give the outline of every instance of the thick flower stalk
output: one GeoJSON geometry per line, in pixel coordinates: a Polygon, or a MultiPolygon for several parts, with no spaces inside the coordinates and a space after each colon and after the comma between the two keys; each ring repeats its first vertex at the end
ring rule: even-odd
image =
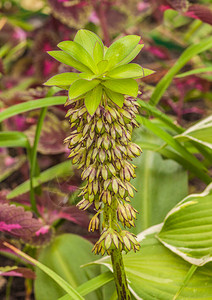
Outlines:
{"type": "MultiPolygon", "coordinates": [[[[65,73],[54,76],[47,81],[45,85],[55,85],[69,90],[69,95],[66,105],[70,105],[67,115],[71,125],[71,134],[65,141],[69,143],[70,153],[69,157],[82,171],[82,180],[86,182],[80,194],[82,200],[78,203],[78,207],[84,210],[92,206],[96,212],[90,222],[88,230],[92,231],[100,229],[101,236],[94,246],[93,251],[97,254],[101,252],[102,256],[106,252],[112,256],[112,262],[118,256],[113,253],[120,253],[123,249],[127,252],[132,249],[137,252],[139,245],[134,234],[122,229],[121,224],[126,228],[134,227],[137,211],[132,207],[130,197],[133,197],[135,189],[129,180],[135,177],[135,166],[131,163],[132,159],[141,154],[141,148],[131,141],[133,128],[138,126],[135,117],[138,112],[138,105],[135,99],[138,93],[138,85],[135,79],[152,73],[152,71],[143,68],[135,63],[128,63],[135,58],[140,51],[143,45],[139,44],[140,36],[130,35],[122,38],[113,43],[109,48],[105,47],[98,36],[87,30],[79,30],[73,41],[62,42],[57,46],[64,51],[52,51],[48,53],[61,62],[73,67],[82,73],[65,73]]],[[[123,291],[119,290],[119,299],[131,299],[125,295],[120,296],[123,291]]]]}

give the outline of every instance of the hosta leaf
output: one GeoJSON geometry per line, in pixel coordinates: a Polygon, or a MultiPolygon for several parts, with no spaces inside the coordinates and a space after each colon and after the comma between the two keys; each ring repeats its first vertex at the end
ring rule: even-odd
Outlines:
{"type": "Polygon", "coordinates": [[[140,40],[140,37],[135,35],[130,35],[123,37],[113,43],[107,50],[105,54],[105,59],[109,61],[109,68],[111,68],[122,61],[123,60],[133,51],[138,44],[140,40]]]}
{"type": "MultiPolygon", "coordinates": [[[[66,151],[66,147],[63,142],[65,138],[67,135],[67,133],[63,124],[56,116],[51,113],[48,113],[45,118],[39,141],[37,150],[41,153],[46,155],[49,154],[57,154],[62,153],[66,151]]],[[[24,132],[28,138],[30,142],[31,145],[33,145],[37,125],[34,125],[24,132]]]]}
{"type": "Polygon", "coordinates": [[[72,85],[69,90],[69,100],[74,99],[86,93],[95,87],[101,82],[97,80],[88,81],[83,79],[78,79],[80,80],[75,81],[72,85]]]}
{"type": "Polygon", "coordinates": [[[46,82],[43,84],[49,86],[55,86],[53,85],[60,86],[69,86],[75,81],[80,78],[78,73],[66,72],[68,73],[63,73],[56,75],[52,77],[46,82]]]}
{"type": "Polygon", "coordinates": [[[60,43],[59,42],[58,47],[61,49],[66,52],[70,55],[76,60],[82,63],[88,67],[88,68],[94,72],[95,72],[96,68],[95,69],[95,64],[90,54],[79,44],[75,42],[71,41],[64,41],[60,43]]]}
{"type": "Polygon", "coordinates": [[[143,71],[142,67],[137,64],[131,63],[133,64],[124,65],[120,66],[116,68],[115,68],[109,72],[107,74],[108,77],[119,79],[130,78],[136,78],[143,77],[144,72],[143,71]]]}
{"type": "Polygon", "coordinates": [[[177,139],[184,141],[194,141],[207,147],[211,149],[212,149],[212,115],[199,122],[193,126],[189,128],[184,132],[180,135],[176,136],[177,139]]]}
{"type": "Polygon", "coordinates": [[[0,276],[13,276],[22,277],[26,278],[35,279],[35,274],[31,269],[23,268],[15,266],[7,266],[5,267],[0,267],[0,276]]]}
{"type": "MultiPolygon", "coordinates": [[[[138,214],[136,222],[136,227],[132,228],[132,232],[136,234],[151,226],[162,222],[168,211],[172,208],[188,194],[188,178],[187,171],[180,165],[172,159],[164,159],[159,153],[151,151],[143,150],[143,152],[140,156],[133,160],[133,162],[136,166],[136,177],[132,182],[132,183],[138,191],[132,200],[134,207],[143,214],[138,214]],[[142,181],[142,190],[140,187],[142,181]]],[[[158,149],[163,145],[163,141],[153,134],[144,126],[142,126],[134,131],[133,137],[133,141],[142,148],[144,143],[152,144],[153,143],[158,143],[157,148],[158,149]]]]}
{"type": "Polygon", "coordinates": [[[57,60],[62,63],[70,66],[82,72],[91,73],[91,70],[82,63],[76,60],[71,56],[65,52],[63,51],[48,51],[48,54],[57,60]]]}
{"type": "Polygon", "coordinates": [[[112,101],[120,107],[122,107],[124,102],[124,95],[116,92],[114,92],[108,89],[105,89],[105,91],[107,95],[111,100],[112,101]]]}
{"type": "Polygon", "coordinates": [[[212,241],[211,237],[212,227],[212,184],[201,194],[196,194],[188,196],[169,212],[165,219],[163,227],[161,231],[158,235],[159,240],[168,248],[175,253],[179,255],[184,259],[193,264],[200,266],[212,260],[212,241]]]}
{"type": "MultiPolygon", "coordinates": [[[[129,283],[130,290],[131,290],[135,299],[142,300],[168,300],[173,299],[183,284],[191,265],[170,251],[165,247],[155,238],[155,234],[160,230],[161,225],[157,225],[152,227],[140,234],[139,233],[138,239],[141,245],[140,251],[136,253],[131,252],[123,256],[125,269],[129,283]]],[[[208,300],[211,298],[212,290],[212,273],[211,268],[212,264],[211,263],[203,267],[198,268],[180,294],[177,298],[177,300],[208,300]]],[[[107,266],[111,271],[112,267],[109,257],[105,257],[95,262],[107,266]]]]}
{"type": "Polygon", "coordinates": [[[78,31],[74,39],[74,41],[81,45],[84,49],[86,49],[89,54],[93,57],[94,52],[93,52],[96,45],[97,43],[101,48],[103,52],[103,50],[104,46],[100,38],[94,33],[88,30],[82,29],[78,31]]]}
{"type": "MultiPolygon", "coordinates": [[[[64,234],[55,238],[55,239],[49,246],[42,250],[39,257],[39,261],[54,271],[71,285],[75,289],[80,285],[90,279],[98,275],[100,271],[99,267],[80,268],[80,266],[94,260],[95,258],[91,251],[92,247],[93,247],[91,243],[79,236],[72,234],[64,234]]],[[[36,299],[41,300],[46,300],[47,298],[52,300],[56,300],[64,295],[65,293],[52,279],[38,269],[37,268],[36,273],[37,277],[35,281],[35,291],[36,299]]],[[[98,292],[94,292],[86,297],[87,300],[95,300],[102,299],[100,291],[99,295],[98,292]]]]}
{"type": "Polygon", "coordinates": [[[102,98],[102,87],[99,85],[96,87],[91,91],[86,94],[85,101],[85,107],[86,105],[87,110],[91,116],[94,114],[100,103],[102,98]]]}
{"type": "Polygon", "coordinates": [[[138,86],[137,82],[133,79],[112,79],[110,80],[106,80],[106,81],[102,83],[105,87],[115,92],[123,94],[134,97],[137,97],[138,91],[138,86]]]}
{"type": "Polygon", "coordinates": [[[38,245],[48,243],[52,235],[51,229],[47,226],[43,225],[40,220],[34,218],[31,212],[27,211],[24,211],[23,207],[19,206],[4,204],[0,204],[0,231],[12,235],[12,236],[20,239],[24,242],[29,243],[33,245],[38,245]]]}
{"type": "Polygon", "coordinates": [[[139,53],[144,46],[144,44],[139,44],[131,51],[133,52],[130,52],[128,56],[125,58],[119,63],[116,65],[118,66],[126,64],[132,61],[139,53]]]}

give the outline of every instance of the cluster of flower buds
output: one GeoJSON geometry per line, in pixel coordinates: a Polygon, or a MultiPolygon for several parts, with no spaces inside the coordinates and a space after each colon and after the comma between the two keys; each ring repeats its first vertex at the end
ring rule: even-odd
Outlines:
{"type": "Polygon", "coordinates": [[[116,41],[108,48],[104,46],[100,38],[95,34],[87,30],[79,30],[73,41],[63,41],[57,45],[63,51],[50,51],[49,54],[59,61],[73,67],[82,73],[69,72],[56,75],[49,79],[45,84],[50,86],[55,85],[69,91],[69,97],[65,105],[70,105],[67,115],[71,125],[71,134],[65,141],[69,143],[70,153],[69,158],[82,169],[82,179],[86,183],[81,192],[82,200],[78,203],[78,207],[84,210],[93,205],[96,212],[89,225],[89,232],[100,228],[101,236],[92,250],[96,253],[109,253],[114,247],[118,249],[128,251],[132,249],[136,251],[140,247],[134,235],[122,229],[119,224],[129,228],[134,225],[137,211],[130,204],[130,197],[133,197],[135,189],[129,180],[135,177],[135,167],[130,161],[141,153],[141,149],[131,141],[133,128],[138,126],[135,117],[138,112],[138,105],[135,99],[138,93],[138,85],[135,79],[150,75],[152,71],[130,62],[137,56],[143,46],[140,42],[140,37],[135,35],[125,36],[116,41]],[[100,227],[100,214],[102,222],[100,227]]]}
{"type": "Polygon", "coordinates": [[[124,99],[124,106],[120,108],[108,99],[105,99],[107,103],[106,106],[100,105],[93,116],[88,113],[82,100],[72,103],[67,115],[70,119],[72,130],[71,135],[64,140],[69,143],[70,153],[69,157],[72,158],[73,163],[78,164],[78,168],[82,168],[82,179],[87,182],[80,194],[83,198],[78,204],[79,208],[84,210],[94,204],[97,214],[90,220],[89,231],[93,231],[99,229],[99,215],[107,207],[107,213],[103,222],[103,231],[101,237],[94,247],[95,253],[100,253],[109,252],[112,246],[128,251],[131,249],[138,250],[138,244],[135,238],[131,233],[121,230],[116,221],[120,221],[122,225],[129,228],[134,225],[137,211],[130,205],[130,197],[133,197],[135,189],[129,180],[135,177],[135,166],[129,161],[141,154],[141,149],[135,144],[131,142],[132,129],[138,125],[135,120],[135,116],[138,111],[136,102],[133,98],[124,99]],[[112,213],[115,208],[116,214],[115,218],[109,218],[112,213]]]}

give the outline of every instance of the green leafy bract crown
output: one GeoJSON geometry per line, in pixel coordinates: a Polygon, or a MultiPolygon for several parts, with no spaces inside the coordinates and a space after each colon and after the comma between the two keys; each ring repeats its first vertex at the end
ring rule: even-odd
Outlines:
{"type": "Polygon", "coordinates": [[[90,31],[82,29],[78,31],[73,41],[63,41],[57,45],[63,51],[53,51],[47,52],[53,57],[60,62],[70,66],[81,72],[81,73],[68,72],[56,75],[49,79],[45,84],[49,86],[57,86],[69,90],[69,98],[68,103],[74,102],[80,99],[84,99],[86,107],[90,115],[93,115],[104,97],[104,95],[120,107],[123,107],[124,95],[137,97],[138,91],[138,85],[135,79],[150,75],[153,71],[143,68],[139,65],[134,63],[130,63],[138,54],[144,45],[139,43],[141,38],[136,35],[130,35],[123,37],[116,41],[108,48],[104,46],[102,41],[97,35],[90,31]]]}

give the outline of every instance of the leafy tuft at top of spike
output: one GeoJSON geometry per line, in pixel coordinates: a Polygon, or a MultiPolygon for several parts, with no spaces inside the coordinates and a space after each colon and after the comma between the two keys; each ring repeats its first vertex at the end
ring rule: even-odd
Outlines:
{"type": "Polygon", "coordinates": [[[140,37],[136,35],[131,35],[125,36],[116,41],[108,48],[104,46],[100,38],[94,33],[88,30],[83,29],[78,31],[73,41],[63,41],[57,45],[62,51],[48,51],[50,55],[60,62],[70,66],[81,72],[81,73],[68,72],[59,74],[52,77],[44,84],[48,86],[57,86],[69,90],[69,103],[84,99],[87,110],[90,115],[94,114],[103,99],[104,95],[121,108],[123,105],[125,95],[136,97],[138,93],[138,85],[135,79],[143,77],[155,72],[144,68],[139,65],[134,63],[130,63],[138,54],[141,50],[143,46],[140,42],[140,37]]]}

